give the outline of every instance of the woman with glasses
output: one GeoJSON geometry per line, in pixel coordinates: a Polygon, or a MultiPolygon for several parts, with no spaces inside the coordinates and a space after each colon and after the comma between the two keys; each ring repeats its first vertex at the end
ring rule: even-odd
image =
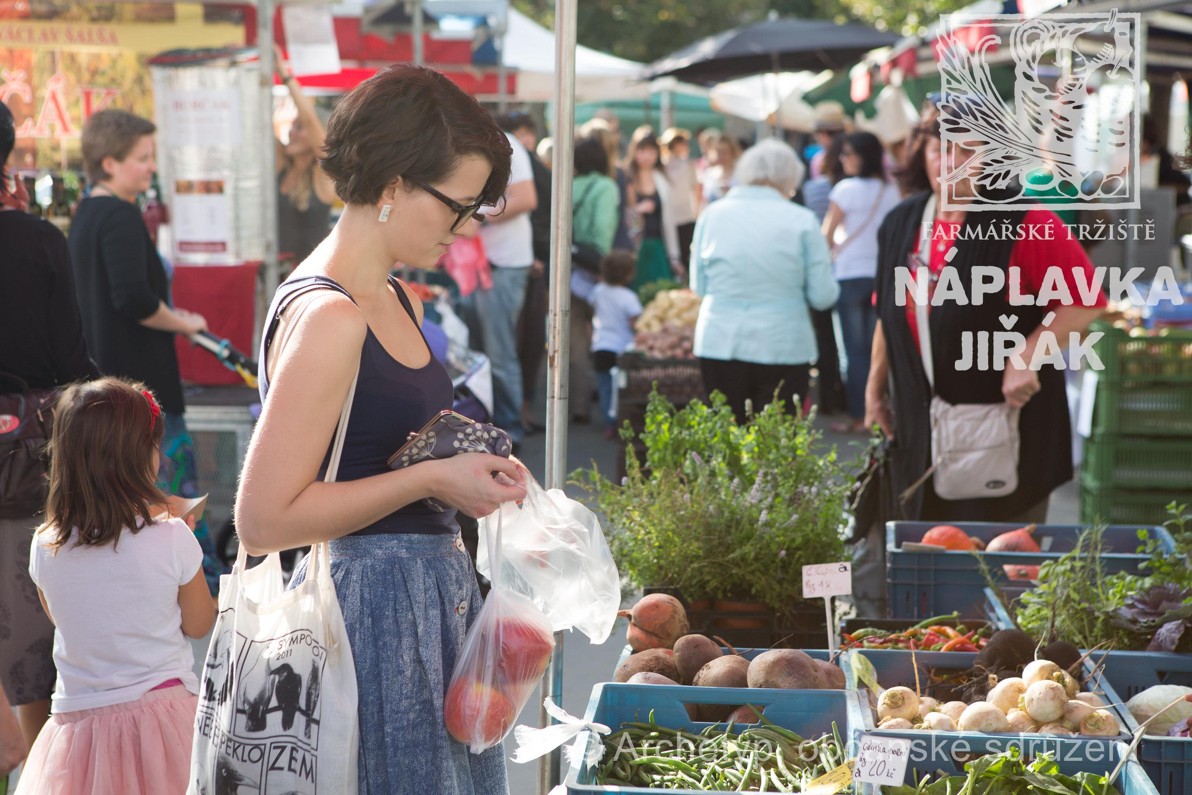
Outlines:
{"type": "Polygon", "coordinates": [[[323,148],[326,132],[312,100],[304,94],[299,84],[283,60],[280,49],[275,46],[275,62],[277,71],[297,110],[297,116],[289,122],[288,131],[277,138],[278,251],[291,259],[295,265],[302,262],[326,236],[330,228],[331,206],[335,203],[336,195],[333,181],[317,164],[323,148]]]}
{"type": "MultiPolygon", "coordinates": [[[[425,67],[402,64],[387,67],[342,98],[329,121],[324,166],[346,207],[330,234],[277,290],[260,351],[263,410],[246,459],[236,503],[236,524],[245,548],[254,555],[330,541],[331,568],[360,683],[360,793],[506,793],[507,787],[502,746],[474,755],[447,734],[443,720],[446,685],[468,629],[481,605],[474,569],[459,537],[456,510],[474,518],[489,514],[502,502],[523,498],[524,470],[508,459],[476,452],[390,471],[385,462],[417,429],[452,403],[452,381],[421,335],[422,304],[407,286],[389,274],[394,261],[431,269],[458,235],[473,231],[478,207],[499,202],[510,176],[511,144],[487,112],[443,75],[425,67]],[[325,483],[320,478],[341,410],[358,371],[337,482],[325,483]],[[438,513],[425,502],[430,496],[456,509],[438,513]]],[[[294,584],[305,579],[304,565],[294,574],[294,584]]]]}
{"type": "Polygon", "coordinates": [[[847,360],[846,397],[850,421],[833,425],[833,429],[839,432],[864,431],[864,392],[870,365],[870,349],[876,316],[873,300],[874,281],[877,265],[877,230],[885,216],[901,200],[898,188],[886,175],[883,161],[884,149],[879,139],[869,132],[852,132],[840,138],[840,165],[846,177],[833,186],[828,197],[828,209],[823,221],[823,231],[833,254],[834,274],[842,289],[837,307],[847,360]]]}
{"type": "Polygon", "coordinates": [[[692,247],[691,287],[702,299],[697,321],[694,345],[706,390],[723,392],[739,421],[745,421],[750,406],[757,413],[778,394],[791,412],[801,410],[807,399],[811,365],[818,353],[809,310],[831,308],[840,290],[832,276],[829,251],[813,212],[789,201],[803,179],[804,168],[789,145],[770,138],[747,150],[737,165],[738,184],[703,213],[697,223],[692,247]]]}
{"type": "MultiPolygon", "coordinates": [[[[890,212],[878,230],[877,313],[870,372],[865,394],[866,424],[878,424],[892,443],[890,451],[895,494],[904,494],[905,518],[927,521],[992,521],[1021,523],[1046,521],[1050,492],[1073,477],[1072,447],[1064,372],[1048,364],[1037,370],[1028,366],[1045,330],[1064,345],[1102,312],[1106,300],[1100,293],[1086,306],[1078,285],[1094,283],[1093,268],[1078,241],[1066,234],[1061,219],[1047,209],[990,209],[979,204],[1004,199],[1005,193],[977,189],[972,178],[956,182],[947,207],[942,200],[942,146],[938,111],[931,109],[913,133],[900,177],[908,197],[890,212]],[[1006,496],[948,500],[936,495],[930,475],[932,440],[929,407],[933,394],[954,405],[1006,403],[1019,410],[1018,488],[1006,496]],[[948,268],[969,296],[976,266],[1006,269],[1005,283],[1018,276],[1017,295],[1038,297],[1045,282],[1063,282],[1076,301],[1068,305],[1052,300],[1024,305],[1006,292],[982,295],[982,301],[932,300],[927,304],[928,330],[919,328],[914,294],[895,288],[896,274],[928,269],[930,296],[948,268]],[[1021,366],[1012,358],[1002,368],[963,366],[964,340],[1014,329],[1026,339],[1021,366]],[[930,333],[934,379],[930,386],[919,345],[921,333],[930,333]]],[[[949,154],[956,164],[966,164],[976,154],[958,147],[949,154]]]]}

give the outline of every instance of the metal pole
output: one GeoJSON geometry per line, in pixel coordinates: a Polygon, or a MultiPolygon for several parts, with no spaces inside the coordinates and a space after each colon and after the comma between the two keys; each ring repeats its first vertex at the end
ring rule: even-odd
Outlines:
{"type": "MultiPolygon", "coordinates": [[[[552,178],[550,286],[547,345],[547,378],[546,457],[545,484],[547,488],[562,488],[565,482],[567,462],[567,428],[569,413],[568,357],[569,353],[572,208],[575,84],[575,54],[577,35],[577,0],[556,0],[555,31],[555,97],[553,123],[554,140],[552,178]]],[[[555,633],[556,647],[541,687],[541,695],[561,705],[563,633],[555,633]]],[[[540,759],[538,794],[546,795],[560,779],[560,749],[540,759]]],[[[551,721],[544,709],[540,709],[540,725],[547,726],[551,721]]]]}
{"type": "MultiPolygon", "coordinates": [[[[273,132],[274,28],[275,0],[257,0],[257,40],[259,52],[259,90],[263,106],[260,110],[263,118],[265,135],[263,137],[261,178],[265,189],[261,190],[264,226],[263,271],[264,305],[268,305],[277,289],[280,277],[277,247],[278,223],[277,192],[272,183],[276,170],[275,165],[276,155],[273,132]]],[[[258,318],[254,327],[259,329],[262,325],[263,318],[258,318]]]]}
{"type": "Polygon", "coordinates": [[[422,0],[413,0],[410,7],[412,18],[413,58],[416,65],[422,65],[425,59],[424,54],[423,27],[424,20],[422,0]]]}

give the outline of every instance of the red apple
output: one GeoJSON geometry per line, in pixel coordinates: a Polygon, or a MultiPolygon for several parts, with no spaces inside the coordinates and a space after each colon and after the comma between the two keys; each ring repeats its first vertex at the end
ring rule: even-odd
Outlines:
{"type": "Polygon", "coordinates": [[[446,697],[444,710],[446,727],[451,735],[460,742],[479,748],[487,748],[499,742],[511,727],[517,716],[514,706],[502,692],[481,682],[460,679],[450,686],[446,697]]]}
{"type": "Polygon", "coordinates": [[[500,638],[500,648],[497,663],[497,671],[500,682],[516,685],[536,681],[543,675],[554,647],[554,640],[549,625],[540,625],[511,617],[499,619],[493,637],[500,638]]]}

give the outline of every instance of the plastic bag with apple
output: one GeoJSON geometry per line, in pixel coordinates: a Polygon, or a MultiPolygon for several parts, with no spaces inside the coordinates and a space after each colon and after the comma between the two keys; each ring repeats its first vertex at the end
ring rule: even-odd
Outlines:
{"type": "Polygon", "coordinates": [[[576,629],[588,636],[594,644],[603,643],[610,635],[621,601],[620,578],[599,521],[593,512],[558,489],[545,490],[531,478],[526,484],[526,496],[521,503],[507,503],[479,521],[479,535],[485,541],[478,546],[477,569],[498,587],[510,589],[526,596],[545,613],[555,631],[576,629]],[[494,566],[488,551],[500,530],[500,562],[494,566]]]}
{"type": "MultiPolygon", "coordinates": [[[[447,729],[455,739],[467,745],[471,753],[479,753],[499,743],[508,734],[522,709],[534,693],[545,671],[555,646],[551,622],[530,599],[496,581],[482,609],[467,634],[463,648],[453,670],[444,705],[444,716],[447,729]]],[[[489,555],[500,562],[500,530],[480,547],[490,546],[489,555]]]]}

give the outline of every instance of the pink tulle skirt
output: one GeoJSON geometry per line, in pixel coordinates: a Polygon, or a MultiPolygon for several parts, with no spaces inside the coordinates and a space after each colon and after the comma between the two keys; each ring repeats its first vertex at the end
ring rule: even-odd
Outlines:
{"type": "Polygon", "coordinates": [[[180,685],[152,691],[136,701],[100,708],[53,715],[39,734],[30,751],[19,778],[16,795],[181,795],[187,789],[197,697],[180,685]]]}

